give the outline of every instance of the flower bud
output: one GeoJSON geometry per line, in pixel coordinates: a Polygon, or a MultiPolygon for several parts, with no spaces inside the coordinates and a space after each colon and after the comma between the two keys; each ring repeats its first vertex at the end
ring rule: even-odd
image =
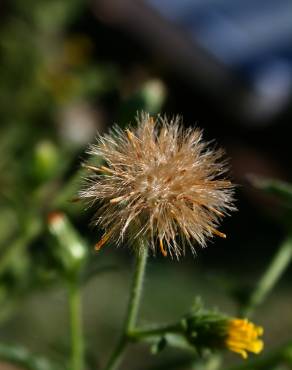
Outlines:
{"type": "Polygon", "coordinates": [[[86,258],[87,254],[87,248],[85,243],[78,234],[66,216],[62,213],[58,212],[55,212],[50,214],[48,218],[48,222],[49,230],[51,234],[55,239],[56,243],[55,253],[57,257],[61,263],[65,271],[69,273],[73,273],[79,270],[86,258]]]}

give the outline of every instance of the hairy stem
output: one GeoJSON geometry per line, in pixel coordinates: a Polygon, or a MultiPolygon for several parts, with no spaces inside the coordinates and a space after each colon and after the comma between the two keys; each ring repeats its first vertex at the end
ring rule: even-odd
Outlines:
{"type": "Polygon", "coordinates": [[[145,246],[143,240],[139,240],[139,247],[137,252],[135,268],[133,276],[132,285],[128,305],[127,311],[124,323],[123,332],[120,339],[117,344],[104,370],[113,370],[117,369],[122,359],[123,354],[127,344],[130,340],[129,334],[134,330],[136,322],[142,294],[143,283],[144,279],[146,263],[147,259],[147,246],[145,246]]]}
{"type": "Polygon", "coordinates": [[[73,277],[69,283],[69,302],[70,316],[71,338],[71,363],[70,370],[84,370],[84,345],[83,338],[82,319],[81,298],[81,294],[79,282],[77,278],[73,277]]]}
{"type": "Polygon", "coordinates": [[[142,293],[145,270],[147,259],[147,246],[145,246],[143,240],[139,241],[142,245],[139,248],[136,259],[136,263],[133,277],[131,290],[126,317],[124,331],[126,335],[135,327],[136,321],[141,299],[142,293]]]}
{"type": "Polygon", "coordinates": [[[251,295],[246,306],[242,309],[241,316],[249,316],[253,313],[254,309],[264,301],[268,294],[273,288],[281,277],[287,268],[292,259],[292,236],[290,235],[282,244],[275,255],[265,271],[251,295]]]}

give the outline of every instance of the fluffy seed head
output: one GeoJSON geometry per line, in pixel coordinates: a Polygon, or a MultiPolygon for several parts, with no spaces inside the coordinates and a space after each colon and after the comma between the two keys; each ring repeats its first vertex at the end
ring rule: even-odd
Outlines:
{"type": "Polygon", "coordinates": [[[155,119],[143,112],[137,119],[137,127],[124,130],[116,127],[108,134],[98,138],[96,144],[90,147],[89,153],[93,158],[102,158],[104,165],[100,167],[84,165],[91,172],[79,197],[99,206],[93,223],[103,227],[106,232],[104,238],[100,241],[99,247],[109,239],[117,243],[121,242],[125,236],[129,235],[129,242],[140,236],[148,239],[154,252],[158,245],[163,255],[179,256],[184,253],[186,243],[194,253],[194,244],[205,246],[206,240],[215,235],[225,237],[225,235],[216,229],[221,218],[233,208],[233,185],[225,176],[228,167],[226,161],[222,159],[223,151],[211,149],[208,143],[202,141],[202,131],[198,129],[183,130],[180,117],[169,120],[159,117],[155,119]]]}

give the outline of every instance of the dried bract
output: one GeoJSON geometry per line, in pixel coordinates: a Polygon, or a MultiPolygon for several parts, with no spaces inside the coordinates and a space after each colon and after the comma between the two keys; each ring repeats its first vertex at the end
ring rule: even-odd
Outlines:
{"type": "Polygon", "coordinates": [[[137,127],[125,130],[115,127],[109,134],[99,137],[96,145],[91,146],[89,152],[92,157],[101,157],[104,161],[104,165],[100,167],[84,165],[91,172],[83,189],[80,193],[81,198],[89,200],[90,204],[98,204],[98,209],[94,223],[103,227],[107,231],[97,246],[101,246],[109,239],[119,244],[127,234],[130,242],[140,236],[149,240],[150,247],[155,251],[158,245],[163,255],[179,256],[184,253],[187,243],[194,253],[194,243],[205,247],[206,241],[214,235],[225,237],[217,228],[221,218],[233,208],[233,185],[225,176],[228,169],[227,163],[223,158],[223,151],[210,148],[209,143],[202,141],[202,131],[198,129],[183,130],[180,117],[169,120],[159,117],[155,119],[144,113],[137,118],[137,127]]]}

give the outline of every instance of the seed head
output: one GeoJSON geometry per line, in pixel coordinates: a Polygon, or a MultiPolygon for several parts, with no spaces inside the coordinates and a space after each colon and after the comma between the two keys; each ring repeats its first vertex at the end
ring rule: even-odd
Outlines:
{"type": "Polygon", "coordinates": [[[90,146],[89,153],[93,157],[103,158],[104,165],[100,167],[84,165],[91,173],[79,197],[99,206],[93,223],[103,227],[106,232],[101,241],[97,244],[98,248],[110,239],[119,244],[127,235],[130,242],[139,236],[149,240],[150,248],[155,252],[158,245],[163,255],[179,256],[184,254],[186,243],[194,253],[194,244],[205,246],[206,240],[216,235],[224,238],[227,236],[216,229],[221,218],[233,208],[233,184],[225,177],[228,167],[226,161],[222,159],[224,151],[211,149],[208,143],[202,141],[202,131],[198,129],[183,130],[179,116],[168,121],[166,117],[153,118],[143,112],[137,119],[137,127],[124,130],[116,127],[108,134],[97,138],[97,144],[90,146]]]}

